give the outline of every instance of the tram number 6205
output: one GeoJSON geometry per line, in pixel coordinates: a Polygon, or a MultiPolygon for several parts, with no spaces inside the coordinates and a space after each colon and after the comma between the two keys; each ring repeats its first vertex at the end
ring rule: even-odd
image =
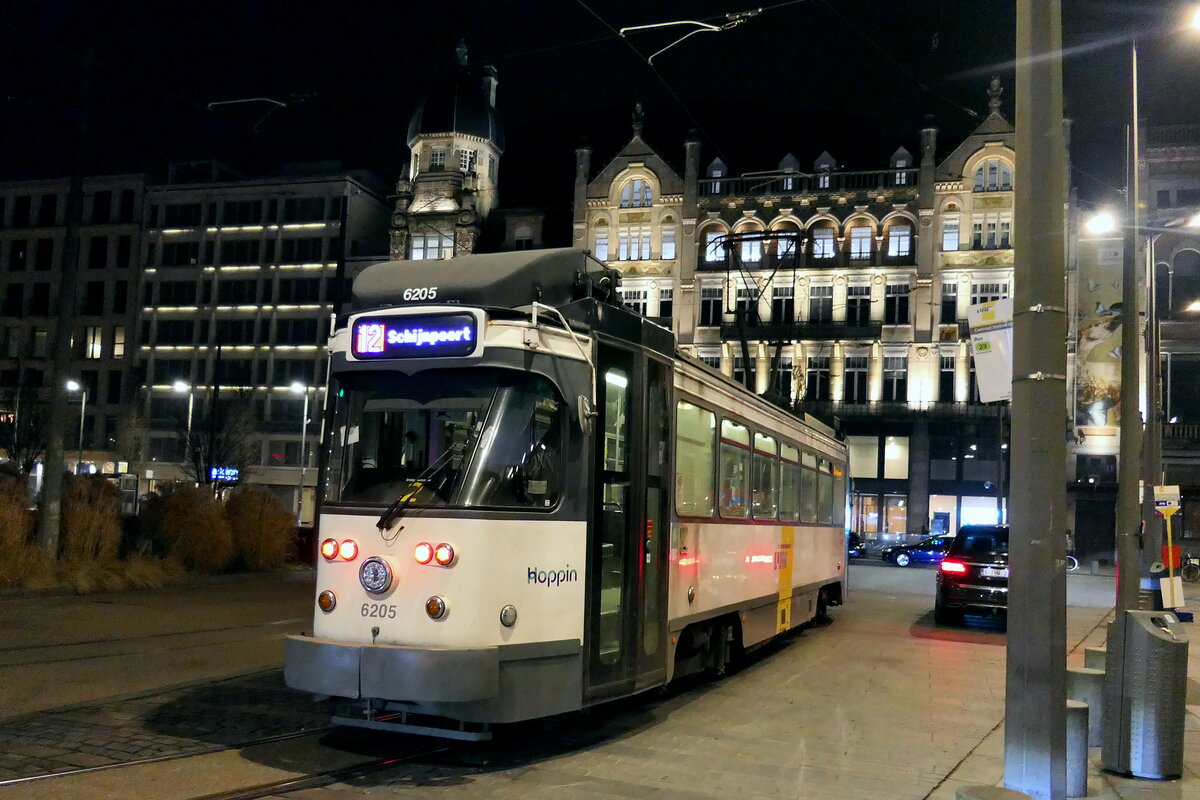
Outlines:
{"type": "Polygon", "coordinates": [[[437,286],[428,287],[408,288],[403,291],[402,296],[404,301],[415,301],[432,300],[436,299],[438,288],[437,286]]]}
{"type": "Polygon", "coordinates": [[[369,618],[395,619],[397,615],[397,605],[391,604],[363,603],[360,610],[361,616],[369,618]]]}

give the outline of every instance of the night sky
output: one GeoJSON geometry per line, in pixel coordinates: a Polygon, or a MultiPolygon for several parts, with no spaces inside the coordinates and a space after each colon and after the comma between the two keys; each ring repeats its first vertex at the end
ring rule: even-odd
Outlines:
{"type": "MultiPolygon", "coordinates": [[[[453,3],[260,2],[134,3],[11,0],[0,25],[0,180],[66,175],[78,117],[82,54],[90,47],[94,56],[86,162],[89,172],[145,172],[158,181],[171,160],[221,159],[248,176],[276,171],[283,162],[341,160],[346,168],[370,168],[390,181],[407,165],[406,123],[428,86],[451,67],[455,45],[465,37],[473,64],[494,64],[499,72],[498,106],[509,144],[501,166],[502,205],[563,206],[570,203],[574,148],[582,135],[591,139],[597,169],[628,139],[631,107],[641,100],[646,112],[645,138],[676,166],[688,128],[701,131],[704,163],[719,154],[735,173],[773,168],[789,150],[807,167],[826,148],[847,168],[878,168],[900,144],[914,152],[925,114],[932,114],[941,130],[939,156],[943,156],[987,113],[986,81],[997,73],[1006,87],[1003,111],[1013,119],[1014,2],[1008,0],[805,0],[764,4],[763,13],[728,31],[696,35],[656,58],[653,69],[643,59],[687,31],[682,28],[618,38],[613,28],[685,18],[713,21],[754,6],[731,0],[698,0],[686,4],[661,0],[465,0],[453,3]],[[263,96],[288,104],[285,109],[263,102],[207,108],[210,102],[263,96]]],[[[1186,16],[1187,4],[1163,0],[1063,0],[1067,112],[1074,120],[1074,183],[1083,199],[1102,199],[1123,183],[1122,151],[1129,112],[1128,36],[1138,32],[1142,61],[1142,114],[1151,122],[1200,122],[1200,36],[1164,30],[1186,16]]]]}

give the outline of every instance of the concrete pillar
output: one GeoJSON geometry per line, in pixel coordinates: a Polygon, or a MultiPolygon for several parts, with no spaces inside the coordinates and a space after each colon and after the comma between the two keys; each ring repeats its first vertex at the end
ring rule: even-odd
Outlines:
{"type": "Polygon", "coordinates": [[[1095,669],[1104,670],[1107,650],[1107,647],[1086,647],[1084,653],[1084,666],[1088,668],[1095,669]]]}
{"type": "Polygon", "coordinates": [[[1067,699],[1066,796],[1070,798],[1087,797],[1089,721],[1090,708],[1087,703],[1077,700],[1067,699]]]}
{"type": "Polygon", "coordinates": [[[926,533],[929,520],[929,456],[930,452],[928,422],[924,416],[919,416],[914,423],[909,439],[908,492],[908,512],[905,532],[911,537],[926,533]]]}
{"type": "Polygon", "coordinates": [[[1068,668],[1067,673],[1067,699],[1085,702],[1090,710],[1088,717],[1088,740],[1090,745],[1099,747],[1102,743],[1103,719],[1103,700],[1104,669],[1082,668],[1068,668]]]}

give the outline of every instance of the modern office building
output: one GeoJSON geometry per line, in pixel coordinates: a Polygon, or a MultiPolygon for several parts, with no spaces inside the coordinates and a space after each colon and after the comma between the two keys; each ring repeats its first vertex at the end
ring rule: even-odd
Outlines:
{"type": "Polygon", "coordinates": [[[250,442],[231,442],[222,467],[239,469],[239,479],[269,485],[291,506],[297,504],[302,460],[307,462],[302,520],[311,519],[312,492],[317,480],[314,451],[324,399],[326,360],[322,350],[344,282],[344,259],[386,258],[389,209],[381,182],[366,173],[344,173],[323,165],[293,169],[276,178],[237,180],[213,163],[176,167],[172,182],[148,187],[137,360],[143,393],[139,400],[147,430],[141,474],[154,480],[188,477],[181,445],[189,416],[198,427],[213,414],[222,415],[217,430],[252,421],[250,442]]]}
{"type": "Polygon", "coordinates": [[[123,470],[119,443],[121,410],[132,400],[133,339],[139,312],[137,294],[141,270],[142,219],[146,180],[143,175],[92,176],[84,180],[77,280],[75,286],[61,286],[69,180],[61,179],[0,183],[0,277],[3,313],[0,323],[0,413],[19,416],[23,402],[27,413],[46,401],[59,294],[65,290],[74,306],[69,375],[79,388],[67,395],[73,412],[65,439],[67,468],[113,475],[123,470]]]}

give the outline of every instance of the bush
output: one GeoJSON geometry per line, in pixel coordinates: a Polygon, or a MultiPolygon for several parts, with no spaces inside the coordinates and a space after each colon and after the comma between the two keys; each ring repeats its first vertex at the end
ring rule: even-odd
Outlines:
{"type": "Polygon", "coordinates": [[[46,585],[51,582],[48,561],[30,538],[34,527],[35,518],[28,508],[28,497],[24,477],[0,476],[0,552],[6,554],[0,560],[0,585],[46,585]]]}
{"type": "Polygon", "coordinates": [[[294,544],[296,532],[296,518],[269,489],[259,486],[250,485],[233,490],[226,504],[226,513],[236,550],[243,565],[249,570],[269,570],[281,566],[288,559],[294,544]]]}
{"type": "Polygon", "coordinates": [[[122,536],[120,521],[120,496],[118,488],[100,475],[68,476],[63,490],[60,530],[62,555],[65,561],[84,563],[94,562],[102,564],[116,561],[122,536]]]}
{"type": "Polygon", "coordinates": [[[154,511],[155,537],[164,543],[168,552],[191,570],[208,573],[217,572],[229,564],[234,555],[233,539],[220,502],[212,497],[208,489],[196,487],[182,487],[174,490],[162,502],[161,509],[154,511]]]}

